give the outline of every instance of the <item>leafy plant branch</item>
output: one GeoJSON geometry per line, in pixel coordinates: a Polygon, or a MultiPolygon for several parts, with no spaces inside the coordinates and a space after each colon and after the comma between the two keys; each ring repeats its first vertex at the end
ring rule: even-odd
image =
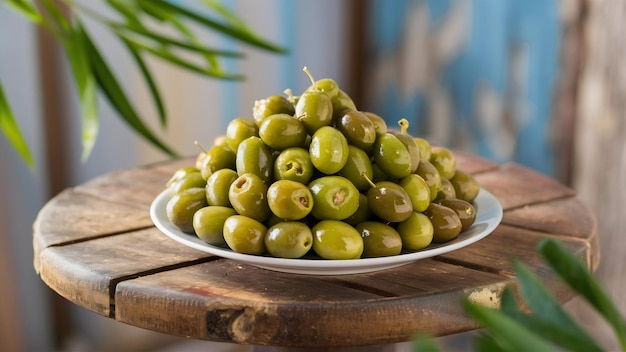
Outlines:
{"type": "MultiPolygon", "coordinates": [[[[119,115],[135,132],[168,155],[177,156],[176,152],[157,136],[146,124],[128,97],[105,57],[92,38],[84,23],[88,19],[105,27],[122,43],[134,61],[149,91],[162,128],[166,128],[168,119],[163,99],[149,66],[145,60],[147,56],[152,56],[171,64],[212,79],[231,80],[244,80],[240,73],[224,71],[221,64],[223,59],[240,59],[245,56],[240,52],[211,47],[201,41],[201,37],[189,24],[196,24],[202,29],[216,32],[221,35],[254,47],[276,53],[286,53],[286,49],[261,38],[233,12],[215,0],[199,0],[206,11],[193,11],[187,7],[162,0],[103,0],[98,3],[113,11],[114,17],[105,16],[93,9],[93,3],[86,5],[73,0],[0,0],[4,4],[31,22],[47,31],[60,43],[69,62],[79,97],[82,123],[82,160],[86,160],[90,154],[97,138],[99,126],[98,92],[102,93],[119,115]],[[192,54],[199,59],[192,61],[187,58],[192,54]]],[[[32,155],[3,89],[0,77],[0,128],[9,142],[26,163],[32,168],[34,163],[32,155]]]]}

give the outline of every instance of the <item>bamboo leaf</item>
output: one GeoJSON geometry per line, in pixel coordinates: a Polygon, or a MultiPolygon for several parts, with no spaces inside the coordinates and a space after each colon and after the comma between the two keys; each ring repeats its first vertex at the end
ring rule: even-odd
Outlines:
{"type": "Polygon", "coordinates": [[[486,334],[478,334],[473,338],[472,342],[473,350],[483,352],[501,352],[504,350],[499,347],[492,337],[486,334]]]}
{"type": "Polygon", "coordinates": [[[623,317],[609,296],[581,261],[573,255],[557,240],[546,238],[539,243],[538,248],[539,251],[549,264],[564,281],[575,291],[588,301],[609,323],[613,329],[620,344],[622,350],[626,351],[626,323],[623,317]]]}
{"type": "Polygon", "coordinates": [[[30,168],[34,169],[34,162],[26,141],[21,132],[9,105],[8,100],[7,100],[0,82],[0,128],[10,143],[30,168]]]}
{"type": "Polygon", "coordinates": [[[521,352],[530,351],[554,351],[553,346],[543,339],[530,331],[522,325],[498,310],[487,308],[478,304],[473,303],[467,300],[463,300],[463,305],[467,313],[471,316],[483,327],[490,332],[495,344],[500,347],[503,351],[517,351],[521,352]]]}
{"type": "Polygon", "coordinates": [[[119,34],[126,40],[138,47],[149,52],[154,55],[164,60],[191,71],[210,77],[228,80],[243,80],[244,76],[237,74],[231,74],[208,68],[201,67],[178,57],[167,50],[162,48],[157,48],[144,43],[139,42],[130,37],[123,34],[119,34]]]}
{"type": "Polygon", "coordinates": [[[147,84],[153,100],[157,108],[159,119],[161,126],[165,127],[167,124],[167,118],[162,98],[158,88],[150,71],[148,67],[143,59],[139,50],[131,43],[123,39],[122,39],[138,66],[146,83],[147,84]]]}
{"type": "Polygon", "coordinates": [[[271,43],[259,37],[254,34],[231,25],[226,25],[213,20],[185,8],[163,0],[137,0],[139,5],[144,9],[157,7],[166,12],[178,14],[220,32],[225,35],[229,36],[243,42],[272,52],[283,53],[287,52],[286,49],[271,43]]]}
{"type": "Polygon", "coordinates": [[[30,1],[24,0],[9,0],[5,1],[8,5],[10,7],[25,17],[32,22],[36,24],[41,24],[43,19],[41,15],[34,4],[30,1]]]}
{"type": "Polygon", "coordinates": [[[91,61],[99,86],[113,106],[120,114],[124,121],[128,123],[132,128],[147,140],[167,154],[173,157],[178,157],[177,153],[169,147],[153,134],[151,130],[144,124],[136,111],[127,98],[120,85],[97,48],[89,37],[85,31],[84,36],[86,41],[91,61]]]}

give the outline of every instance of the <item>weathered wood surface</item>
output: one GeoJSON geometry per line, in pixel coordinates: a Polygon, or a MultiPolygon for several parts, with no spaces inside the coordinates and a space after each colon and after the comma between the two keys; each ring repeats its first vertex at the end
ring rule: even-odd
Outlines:
{"type": "Polygon", "coordinates": [[[152,226],[148,214],[149,205],[177,167],[194,162],[190,159],[112,173],[62,193],[42,209],[34,225],[35,268],[45,283],[68,300],[97,313],[128,324],[169,334],[207,340],[235,342],[244,344],[300,348],[307,347],[342,347],[383,344],[410,340],[415,332],[422,330],[439,336],[475,329],[477,325],[465,315],[459,303],[460,296],[468,294],[474,300],[497,307],[504,285],[516,286],[510,259],[515,257],[524,260],[538,274],[561,301],[568,301],[573,294],[553,277],[535,252],[536,243],[545,236],[556,236],[591,268],[597,267],[597,231],[593,214],[576,197],[572,190],[547,177],[515,164],[499,166],[477,157],[458,152],[459,168],[475,174],[482,187],[495,194],[505,209],[503,222],[494,233],[479,242],[455,252],[374,273],[340,276],[311,276],[273,272],[221,258],[189,248],[169,239],[152,226]]]}

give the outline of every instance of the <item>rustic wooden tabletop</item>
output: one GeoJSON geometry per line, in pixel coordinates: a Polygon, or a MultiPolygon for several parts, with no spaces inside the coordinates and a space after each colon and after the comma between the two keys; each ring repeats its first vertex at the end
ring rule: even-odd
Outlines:
{"type": "Polygon", "coordinates": [[[149,214],[150,203],[165,187],[166,182],[177,168],[193,164],[193,159],[184,159],[110,173],[59,194],[41,210],[34,225],[34,266],[43,281],[52,289],[70,301],[106,317],[128,324],[160,332],[197,339],[276,347],[281,350],[308,348],[348,348],[352,346],[377,346],[411,340],[417,331],[425,331],[438,337],[477,328],[476,323],[465,315],[460,304],[463,294],[487,305],[497,306],[504,285],[516,286],[511,258],[519,258],[531,267],[562,302],[574,297],[563,283],[554,278],[534,249],[538,241],[545,236],[557,237],[592,269],[598,267],[598,236],[594,214],[577,199],[574,191],[550,178],[517,164],[498,165],[473,155],[457,151],[457,168],[475,175],[481,186],[498,199],[504,211],[503,221],[491,235],[467,247],[432,258],[420,260],[397,268],[364,274],[333,276],[311,276],[270,271],[219,257],[185,246],[167,237],[154,226],[149,214]]]}

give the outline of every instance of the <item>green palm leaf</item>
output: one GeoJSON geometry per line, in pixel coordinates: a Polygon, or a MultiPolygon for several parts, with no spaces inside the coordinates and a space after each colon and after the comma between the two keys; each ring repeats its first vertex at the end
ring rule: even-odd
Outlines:
{"type": "Polygon", "coordinates": [[[6,99],[1,82],[0,85],[0,128],[8,140],[9,142],[18,153],[26,162],[31,169],[34,167],[34,161],[27,144],[21,132],[12,112],[7,99],[6,99]]]}

